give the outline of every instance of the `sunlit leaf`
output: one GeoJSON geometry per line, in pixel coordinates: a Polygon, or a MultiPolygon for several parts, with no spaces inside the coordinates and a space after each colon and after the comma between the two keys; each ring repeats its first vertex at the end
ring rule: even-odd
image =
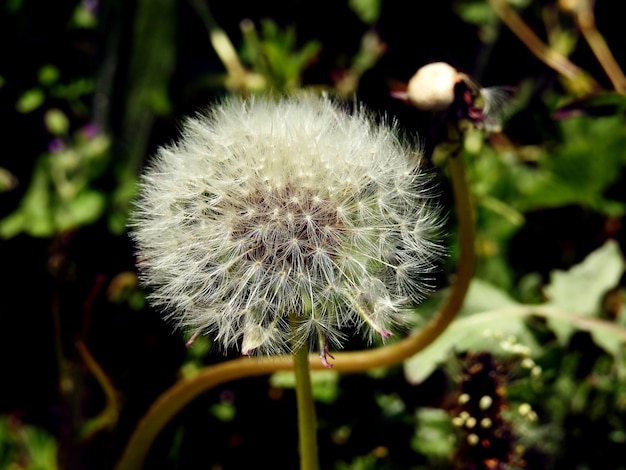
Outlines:
{"type": "Polygon", "coordinates": [[[473,280],[460,316],[433,344],[404,363],[405,375],[410,382],[417,383],[422,381],[453,352],[487,350],[497,354],[502,352],[529,355],[538,350],[538,346],[526,327],[525,319],[534,315],[546,318],[562,344],[566,343],[574,330],[589,331],[597,344],[616,357],[621,355],[622,346],[626,341],[626,329],[607,321],[590,317],[598,312],[604,295],[617,284],[624,271],[624,261],[617,244],[611,240],[590,255],[581,263],[568,271],[553,273],[552,282],[545,288],[551,302],[539,305],[523,305],[516,302],[504,292],[478,279],[473,280]]]}
{"type": "MultiPolygon", "coordinates": [[[[626,266],[618,244],[611,240],[587,256],[581,263],[566,271],[556,270],[552,272],[550,283],[544,290],[549,300],[548,304],[565,312],[589,316],[597,316],[600,312],[602,302],[608,291],[617,286],[626,266]]],[[[594,339],[608,351],[616,352],[621,341],[612,334],[600,334],[591,328],[594,339]]],[[[562,341],[566,340],[577,325],[555,319],[550,323],[562,341]]]]}
{"type": "Polygon", "coordinates": [[[579,264],[566,271],[556,270],[552,271],[549,284],[544,290],[549,300],[549,304],[568,312],[591,316],[599,313],[602,300],[606,293],[617,285],[624,270],[625,265],[623,257],[618,244],[611,240],[590,254],[579,264]]]}
{"type": "Polygon", "coordinates": [[[450,357],[450,353],[470,350],[489,350],[497,353],[501,353],[518,345],[518,349],[525,352],[536,347],[535,341],[525,326],[523,316],[517,315],[502,315],[499,310],[520,305],[504,292],[485,282],[475,279],[472,283],[459,319],[453,322],[435,342],[423,351],[404,362],[404,370],[407,380],[412,383],[419,383],[429,376],[436,367],[450,357]]]}

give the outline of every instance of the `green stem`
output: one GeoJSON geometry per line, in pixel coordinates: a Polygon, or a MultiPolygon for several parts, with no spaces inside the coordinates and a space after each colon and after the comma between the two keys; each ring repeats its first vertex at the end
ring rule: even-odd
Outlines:
{"type": "Polygon", "coordinates": [[[312,394],[309,361],[308,346],[305,344],[294,353],[294,369],[296,381],[296,391],[298,418],[300,465],[300,470],[318,470],[317,426],[314,401],[312,394]]]}
{"type": "MultiPolygon", "coordinates": [[[[455,279],[445,303],[427,325],[418,332],[396,343],[375,349],[351,352],[333,353],[335,358],[332,369],[338,372],[361,372],[372,368],[390,366],[401,362],[427,347],[443,332],[456,316],[463,302],[473,275],[475,263],[474,245],[475,241],[472,204],[463,161],[461,155],[454,155],[449,160],[449,169],[454,193],[457,215],[459,235],[459,261],[455,279]]],[[[295,368],[292,356],[277,356],[260,362],[250,358],[240,358],[206,368],[192,378],[179,381],[163,393],[153,404],[139,423],[128,443],[117,465],[115,470],[135,470],[140,469],[152,443],[161,430],[183,407],[200,394],[220,384],[247,377],[259,376],[295,368]]],[[[324,365],[319,361],[317,355],[311,355],[309,367],[313,369],[325,369],[324,365]]]]}

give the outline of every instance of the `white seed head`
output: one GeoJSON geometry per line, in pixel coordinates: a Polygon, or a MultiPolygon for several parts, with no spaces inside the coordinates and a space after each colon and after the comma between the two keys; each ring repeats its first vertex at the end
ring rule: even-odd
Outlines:
{"type": "Polygon", "coordinates": [[[328,99],[307,95],[281,99],[229,99],[209,112],[186,121],[180,141],[160,149],[141,179],[140,191],[131,220],[131,230],[138,249],[138,265],[153,304],[162,309],[175,326],[211,335],[223,349],[238,348],[245,354],[285,352],[306,341],[318,349],[324,361],[329,341],[340,348],[346,329],[368,326],[384,338],[406,321],[405,308],[413,304],[428,290],[428,274],[442,249],[435,239],[439,219],[427,175],[421,170],[419,157],[398,140],[392,127],[374,124],[365,111],[347,112],[328,99]]]}

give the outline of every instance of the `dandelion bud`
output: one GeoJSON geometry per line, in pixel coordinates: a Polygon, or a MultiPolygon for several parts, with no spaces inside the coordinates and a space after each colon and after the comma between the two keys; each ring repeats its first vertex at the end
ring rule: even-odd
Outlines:
{"type": "Polygon", "coordinates": [[[391,95],[406,101],[418,109],[428,112],[450,112],[458,119],[467,119],[477,127],[492,132],[501,132],[503,123],[511,111],[514,91],[511,87],[482,87],[466,74],[460,72],[449,64],[443,62],[429,63],[422,67],[412,76],[407,85],[406,92],[395,92],[391,95]]]}
{"type": "Polygon", "coordinates": [[[412,77],[408,82],[407,91],[407,99],[416,107],[424,111],[442,111],[447,109],[455,100],[455,86],[463,79],[463,75],[450,65],[443,62],[436,62],[421,67],[412,77]]]}
{"type": "Polygon", "coordinates": [[[206,114],[186,120],[180,141],[161,149],[143,175],[131,222],[132,234],[138,249],[138,264],[144,284],[150,289],[150,299],[177,327],[210,335],[222,349],[237,348],[245,355],[287,352],[306,343],[319,351],[323,363],[327,366],[328,343],[340,348],[346,329],[363,327],[384,337],[406,322],[406,311],[427,289],[427,275],[441,250],[434,237],[437,227],[437,210],[418,156],[399,141],[391,128],[373,123],[363,110],[350,114],[329,100],[308,95],[276,100],[230,98],[206,114]]]}

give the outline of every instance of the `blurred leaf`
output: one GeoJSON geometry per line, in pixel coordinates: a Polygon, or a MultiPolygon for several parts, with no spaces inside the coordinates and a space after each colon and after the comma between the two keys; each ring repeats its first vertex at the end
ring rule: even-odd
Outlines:
{"type": "Polygon", "coordinates": [[[89,138],[83,138],[80,130],[70,144],[59,152],[41,155],[35,166],[30,184],[17,209],[0,221],[0,237],[9,238],[23,232],[35,237],[49,237],[60,231],[92,223],[102,215],[106,207],[106,198],[104,193],[90,187],[102,174],[106,168],[109,144],[109,139],[101,133],[89,138]]]}
{"type": "Polygon", "coordinates": [[[54,231],[52,218],[49,213],[48,208],[50,204],[50,196],[49,192],[50,182],[44,159],[40,159],[35,166],[32,178],[30,185],[23,198],[18,209],[0,221],[0,235],[4,238],[10,238],[21,232],[25,232],[36,237],[41,237],[50,236],[54,231]]]}
{"type": "Polygon", "coordinates": [[[454,438],[455,430],[450,415],[447,411],[440,409],[423,407],[416,410],[416,431],[411,442],[411,446],[415,452],[428,457],[430,460],[435,459],[444,463],[449,463],[449,456],[452,455],[457,445],[454,438]]]}
{"type": "Polygon", "coordinates": [[[321,45],[315,41],[310,41],[304,44],[301,48],[297,49],[295,28],[286,28],[282,31],[273,20],[262,20],[261,25],[261,36],[257,34],[254,24],[248,21],[243,31],[244,35],[244,42],[242,55],[253,67],[253,71],[263,76],[272,87],[278,90],[284,90],[298,87],[303,71],[311,62],[321,49],[321,45]]]}
{"type": "Polygon", "coordinates": [[[16,110],[20,113],[25,114],[29,113],[33,111],[42,105],[45,99],[44,93],[40,88],[36,88],[25,91],[18,100],[16,104],[16,110]]]}
{"type": "Polygon", "coordinates": [[[88,7],[93,2],[82,1],[79,2],[74,11],[71,20],[71,25],[75,27],[89,29],[97,27],[97,18],[93,10],[88,7]]]}
{"type": "Polygon", "coordinates": [[[54,470],[58,469],[57,462],[58,447],[54,438],[42,429],[32,426],[22,424],[19,420],[8,417],[0,417],[0,468],[10,470],[54,470]]]}
{"type": "Polygon", "coordinates": [[[518,207],[523,211],[541,208],[558,207],[573,204],[591,208],[605,214],[615,216],[623,214],[626,210],[623,203],[606,199],[604,194],[607,188],[618,179],[626,164],[626,135],[623,118],[612,117],[594,119],[584,118],[569,119],[561,122],[563,137],[563,146],[539,158],[537,169],[521,168],[517,175],[516,185],[519,189],[518,207]]]}
{"type": "Polygon", "coordinates": [[[552,271],[549,284],[544,290],[549,300],[548,304],[568,312],[590,316],[598,314],[604,297],[608,291],[617,285],[624,271],[625,263],[618,244],[613,240],[609,240],[604,245],[588,255],[581,263],[566,271],[556,270],[552,271]]]}
{"type": "MultiPolygon", "coordinates": [[[[331,403],[336,400],[338,393],[338,381],[339,377],[338,373],[331,370],[316,370],[311,372],[311,380],[313,395],[316,401],[324,403],[331,403]]],[[[291,371],[281,371],[271,375],[270,380],[270,384],[277,388],[295,388],[295,374],[291,371]]]]}
{"type": "Polygon", "coordinates": [[[60,110],[56,108],[54,108],[46,111],[44,118],[45,125],[48,131],[53,135],[59,136],[67,133],[69,129],[69,121],[66,115],[60,110]]]}
{"type": "Polygon", "coordinates": [[[210,412],[217,418],[223,422],[228,422],[232,421],[235,417],[236,413],[236,408],[234,404],[230,402],[223,402],[212,405],[210,408],[210,412]]]}
{"type": "Polygon", "coordinates": [[[80,193],[74,198],[57,211],[55,219],[56,230],[61,231],[93,223],[100,217],[104,210],[106,205],[106,200],[104,195],[97,191],[85,190],[80,193]]]}
{"type": "MultiPolygon", "coordinates": [[[[625,268],[625,262],[618,245],[615,241],[611,240],[590,254],[579,264],[566,271],[554,270],[551,275],[550,284],[544,288],[549,301],[547,305],[553,306],[565,312],[579,314],[587,317],[596,316],[600,313],[603,300],[608,291],[617,286],[625,268]]],[[[590,328],[582,328],[590,331],[595,341],[607,351],[615,355],[619,354],[620,344],[624,341],[618,336],[592,328],[593,323],[590,328]]],[[[568,339],[576,327],[583,327],[583,325],[551,318],[550,324],[563,343],[568,339]]],[[[619,327],[615,325],[616,331],[619,327]]]]}
{"type": "Polygon", "coordinates": [[[546,290],[551,299],[549,303],[538,305],[523,305],[516,302],[502,291],[478,279],[472,281],[466,300],[457,320],[428,348],[404,362],[404,370],[407,380],[412,383],[419,383],[429,376],[436,367],[450,357],[450,353],[470,350],[477,351],[489,351],[497,355],[503,352],[525,355],[529,355],[539,350],[539,346],[526,327],[525,318],[534,315],[545,317],[562,344],[566,344],[572,332],[577,329],[590,332],[595,342],[617,358],[621,357],[626,339],[626,329],[607,321],[589,317],[598,312],[604,295],[619,282],[625,265],[617,244],[611,240],[587,257],[584,261],[567,272],[554,272],[551,283],[546,290]]]}
{"type": "Polygon", "coordinates": [[[94,90],[94,80],[87,78],[80,78],[82,79],[77,79],[69,83],[56,83],[50,92],[51,96],[56,98],[60,98],[76,104],[77,100],[86,95],[91,94],[94,90]]]}
{"type": "Polygon", "coordinates": [[[451,353],[469,350],[481,351],[485,350],[497,353],[502,353],[503,349],[515,349],[516,344],[521,352],[531,350],[536,347],[536,342],[525,326],[524,317],[517,315],[501,315],[499,310],[520,305],[503,291],[479,279],[473,279],[466,300],[457,320],[453,322],[435,342],[423,351],[404,362],[404,370],[407,380],[411,383],[419,383],[429,376],[435,368],[449,358],[451,353]]]}
{"type": "Polygon", "coordinates": [[[456,11],[463,20],[464,22],[482,26],[494,23],[498,18],[493,8],[489,4],[488,2],[472,0],[474,1],[467,1],[457,2],[456,11]]]}
{"type": "Polygon", "coordinates": [[[41,67],[38,71],[38,80],[41,85],[48,86],[52,84],[57,81],[60,75],[60,71],[55,65],[48,64],[41,67]]]}
{"type": "Polygon", "coordinates": [[[377,21],[380,15],[381,7],[381,0],[349,0],[349,6],[362,21],[367,24],[372,24],[377,21]]]}

